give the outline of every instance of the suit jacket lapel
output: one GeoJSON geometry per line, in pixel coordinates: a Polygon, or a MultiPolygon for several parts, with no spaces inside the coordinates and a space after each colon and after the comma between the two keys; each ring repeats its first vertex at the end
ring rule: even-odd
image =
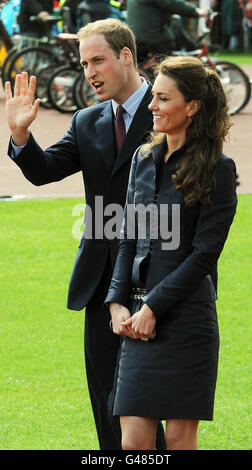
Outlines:
{"type": "Polygon", "coordinates": [[[110,174],[112,170],[116,156],[115,142],[113,120],[113,114],[111,102],[109,101],[105,103],[104,108],[99,117],[95,123],[96,135],[96,144],[101,153],[104,163],[108,170],[110,174]]]}
{"type": "Polygon", "coordinates": [[[111,177],[115,174],[128,159],[131,159],[136,148],[142,144],[146,135],[148,131],[152,129],[153,123],[152,113],[148,109],[148,105],[152,98],[151,91],[152,85],[150,85],[145,95],[136,112],[126,136],[122,146],[120,152],[115,161],[111,177]],[[138,142],[136,146],[136,144],[138,138],[138,142]]]}

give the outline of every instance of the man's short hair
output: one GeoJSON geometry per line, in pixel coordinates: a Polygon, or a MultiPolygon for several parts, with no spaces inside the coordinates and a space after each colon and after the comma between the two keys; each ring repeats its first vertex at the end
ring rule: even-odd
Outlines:
{"type": "Polygon", "coordinates": [[[107,42],[115,53],[119,57],[121,51],[125,46],[131,51],[135,68],[137,68],[137,56],[135,36],[129,27],[124,23],[117,19],[110,18],[103,20],[98,20],[94,22],[89,23],[80,29],[78,33],[78,37],[79,41],[86,38],[96,34],[102,34],[107,42]]]}

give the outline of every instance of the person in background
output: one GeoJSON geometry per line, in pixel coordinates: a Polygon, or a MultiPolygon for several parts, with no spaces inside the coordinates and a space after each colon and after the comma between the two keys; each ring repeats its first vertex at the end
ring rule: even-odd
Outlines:
{"type": "Polygon", "coordinates": [[[244,48],[251,51],[252,49],[252,1],[250,0],[239,0],[240,7],[242,8],[243,14],[243,21],[244,41],[244,48]]]}
{"type": "MultiPolygon", "coordinates": [[[[198,18],[184,17],[183,20],[183,26],[186,33],[196,42],[198,37],[198,18]]],[[[199,0],[186,0],[188,1],[194,5],[199,9],[200,8],[200,4],[199,0]]]]}
{"type": "Polygon", "coordinates": [[[243,13],[238,0],[223,0],[221,8],[222,30],[222,45],[225,49],[229,49],[233,50],[235,49],[242,50],[244,46],[243,39],[243,32],[242,23],[243,13]]]}
{"type": "Polygon", "coordinates": [[[152,89],[153,98],[149,106],[153,114],[154,126],[150,141],[136,150],[132,162],[119,250],[110,287],[105,301],[110,309],[114,333],[123,338],[115,384],[114,415],[120,417],[122,432],[122,449],[127,450],[154,450],[157,425],[160,420],[166,420],[166,441],[168,450],[198,450],[197,433],[199,419],[212,421],[218,364],[219,336],[216,308],[217,280],[217,262],[223,248],[236,211],[236,169],[234,161],[223,154],[223,142],[231,126],[226,95],[217,73],[194,57],[168,57],[158,66],[158,74],[152,89]],[[131,318],[121,323],[122,314],[131,318]]]}
{"type": "Polygon", "coordinates": [[[147,49],[154,53],[167,54],[172,51],[184,49],[189,50],[193,50],[198,47],[195,43],[184,31],[181,19],[176,15],[180,15],[182,18],[187,17],[197,18],[208,16],[208,10],[197,8],[194,4],[181,0],[127,0],[127,22],[135,34],[136,38],[137,44],[142,45],[147,49]]]}
{"type": "Polygon", "coordinates": [[[111,17],[115,17],[118,19],[123,19],[119,9],[120,3],[112,0],[85,0],[84,2],[81,0],[65,0],[62,9],[63,15],[66,15],[66,8],[68,8],[70,15],[70,21],[68,21],[68,31],[74,33],[87,23],[111,17]],[[86,4],[89,9],[88,13],[85,8],[86,4]]]}
{"type": "Polygon", "coordinates": [[[211,44],[219,45],[219,47],[221,47],[222,41],[222,17],[221,13],[222,5],[222,0],[211,0],[210,6],[213,11],[217,13],[217,15],[213,18],[211,27],[210,36],[211,44]]]}
{"type": "Polygon", "coordinates": [[[25,36],[31,37],[38,38],[45,36],[49,36],[51,33],[50,28],[46,23],[47,17],[53,13],[53,0],[21,0],[20,11],[18,18],[18,22],[20,29],[20,33],[25,36]],[[41,21],[31,21],[30,18],[32,16],[38,16],[41,21]]]}

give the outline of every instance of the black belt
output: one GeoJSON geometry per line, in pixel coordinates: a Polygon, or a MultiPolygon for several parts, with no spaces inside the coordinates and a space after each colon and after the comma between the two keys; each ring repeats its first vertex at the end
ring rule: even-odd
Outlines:
{"type": "Polygon", "coordinates": [[[136,300],[143,299],[146,295],[146,289],[137,287],[133,287],[130,296],[130,298],[136,300]]]}

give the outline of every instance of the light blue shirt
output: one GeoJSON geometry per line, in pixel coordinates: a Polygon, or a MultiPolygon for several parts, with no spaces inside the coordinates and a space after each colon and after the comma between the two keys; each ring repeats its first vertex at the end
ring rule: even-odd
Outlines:
{"type": "MultiPolygon", "coordinates": [[[[123,104],[125,111],[123,115],[124,123],[125,121],[126,133],[128,130],[136,112],[149,86],[147,82],[144,77],[141,77],[142,81],[141,85],[123,104]]],[[[27,144],[20,146],[15,145],[11,139],[13,149],[12,158],[15,158],[27,144]]],[[[116,112],[119,105],[115,100],[111,99],[112,106],[115,117],[116,116],[116,112]]]]}
{"type": "MultiPolygon", "coordinates": [[[[148,84],[144,77],[141,77],[142,81],[142,85],[125,101],[122,105],[125,110],[123,117],[125,124],[126,132],[128,132],[128,130],[136,112],[148,88],[148,84]]],[[[116,101],[112,99],[112,101],[111,99],[114,116],[116,116],[116,112],[119,105],[116,101]]]]}

